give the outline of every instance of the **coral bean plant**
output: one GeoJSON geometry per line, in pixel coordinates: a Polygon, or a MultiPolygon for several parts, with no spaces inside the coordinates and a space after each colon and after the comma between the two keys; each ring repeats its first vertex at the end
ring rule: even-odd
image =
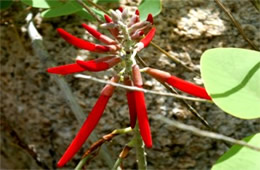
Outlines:
{"type": "MultiPolygon", "coordinates": [[[[81,24],[86,31],[98,40],[105,45],[93,43],[76,37],[59,27],[57,31],[64,40],[76,47],[96,53],[104,53],[108,56],[88,61],[78,60],[74,63],[50,68],[47,69],[48,73],[64,75],[87,71],[94,72],[104,71],[113,67],[117,73],[111,78],[111,82],[118,83],[122,82],[124,85],[142,88],[143,85],[141,73],[142,71],[150,75],[159,81],[165,83],[191,95],[209,100],[211,100],[205,89],[201,87],[171,75],[168,73],[157,69],[149,68],[140,69],[136,59],[137,53],[147,47],[153,38],[156,32],[156,28],[153,24],[153,18],[152,14],[148,14],[146,21],[140,21],[139,12],[137,9],[131,16],[127,8],[120,8],[117,10],[110,10],[110,15],[104,15],[106,22],[100,25],[101,28],[108,29],[113,38],[112,38],[97,31],[97,30],[86,24],[81,24]]],[[[79,131],[74,139],[58,162],[57,167],[63,167],[77,153],[98,123],[110,98],[113,94],[115,86],[107,84],[103,89],[96,103],[79,131]]],[[[130,125],[133,130],[135,128],[137,121],[141,137],[146,147],[151,149],[152,145],[152,140],[149,122],[146,108],[144,92],[140,91],[127,90],[126,95],[128,103],[130,119],[130,125]]]]}

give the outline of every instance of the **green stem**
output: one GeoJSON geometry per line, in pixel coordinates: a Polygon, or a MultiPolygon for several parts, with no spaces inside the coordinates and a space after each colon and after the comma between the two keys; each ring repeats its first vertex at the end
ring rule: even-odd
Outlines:
{"type": "Polygon", "coordinates": [[[84,157],[86,158],[81,159],[77,166],[76,166],[75,170],[82,170],[82,168],[85,164],[89,157],[89,156],[84,157]]]}
{"type": "Polygon", "coordinates": [[[138,167],[139,170],[145,170],[147,169],[147,165],[145,153],[144,144],[140,134],[139,127],[139,126],[137,123],[134,129],[135,136],[135,140],[136,154],[137,159],[138,167]]]}
{"type": "Polygon", "coordinates": [[[128,128],[121,129],[117,129],[112,132],[114,134],[125,134],[131,132],[132,132],[132,128],[130,127],[126,127],[128,128]]]}
{"type": "MultiPolygon", "coordinates": [[[[112,169],[110,170],[117,170],[120,165],[122,162],[124,158],[122,156],[121,158],[121,153],[123,152],[121,152],[112,169]]],[[[135,141],[136,143],[135,137],[125,146],[131,147],[129,148],[133,148],[135,145],[135,141]]]]}
{"type": "Polygon", "coordinates": [[[120,158],[120,156],[116,161],[112,169],[110,170],[117,170],[121,163],[123,159],[124,158],[120,158]]]}

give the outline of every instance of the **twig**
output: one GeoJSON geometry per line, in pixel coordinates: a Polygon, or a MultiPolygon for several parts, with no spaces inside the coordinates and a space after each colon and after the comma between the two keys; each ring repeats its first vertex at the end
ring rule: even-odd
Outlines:
{"type": "Polygon", "coordinates": [[[110,133],[104,136],[100,139],[93,143],[85,152],[80,161],[76,167],[75,170],[79,170],[82,169],[82,168],[85,164],[87,160],[89,160],[91,155],[93,155],[93,153],[97,150],[99,150],[104,143],[109,141],[116,136],[122,134],[128,133],[132,131],[131,127],[127,127],[129,128],[119,129],[117,129],[110,133]]]}
{"type": "Polygon", "coordinates": [[[113,139],[111,138],[113,138],[118,135],[128,133],[132,131],[131,127],[127,127],[129,128],[121,129],[117,129],[113,131],[114,132],[108,134],[104,136],[100,139],[92,144],[90,148],[86,151],[82,157],[83,158],[87,156],[93,152],[98,148],[102,146],[104,143],[109,141],[113,139]]]}
{"type": "Polygon", "coordinates": [[[137,56],[135,56],[138,62],[141,63],[142,66],[144,67],[148,67],[148,63],[147,65],[142,58],[137,54],[135,55],[137,56]]]}
{"type": "Polygon", "coordinates": [[[156,48],[161,52],[171,59],[178,64],[179,64],[189,71],[193,72],[194,73],[199,76],[200,76],[200,74],[194,70],[189,67],[180,60],[177,58],[173,56],[159,46],[152,41],[153,42],[150,42],[151,45],[156,48]]]}
{"type": "Polygon", "coordinates": [[[232,15],[220,0],[215,0],[215,1],[219,7],[223,10],[230,19],[232,23],[233,23],[238,30],[240,34],[241,34],[244,39],[245,40],[246,40],[251,47],[256,50],[259,51],[259,50],[255,44],[249,39],[243,30],[239,23],[232,15]]]}
{"type": "Polygon", "coordinates": [[[145,93],[148,93],[157,95],[173,97],[183,99],[194,101],[202,102],[206,102],[210,103],[213,102],[208,100],[197,98],[191,97],[179,95],[165,92],[161,92],[150,90],[145,89],[132,86],[128,86],[117,83],[112,82],[96,78],[89,75],[77,74],[76,73],[75,77],[78,78],[88,79],[94,81],[105,84],[110,84],[114,86],[119,87],[130,90],[137,91],[141,91],[145,93]]]}
{"type": "MultiPolygon", "coordinates": [[[[45,68],[54,66],[54,64],[50,59],[48,52],[46,51],[44,46],[43,43],[42,37],[37,30],[32,21],[32,17],[33,17],[32,13],[29,13],[26,18],[26,20],[28,24],[28,31],[30,39],[31,39],[33,48],[35,53],[39,58],[41,62],[45,68]]],[[[73,113],[77,120],[82,125],[85,119],[85,116],[82,110],[82,109],[77,102],[75,97],[72,92],[67,82],[62,77],[54,75],[52,75],[52,77],[63,93],[66,100],[73,113]]],[[[112,163],[113,161],[109,153],[108,149],[104,146],[101,151],[101,155],[102,157],[109,167],[112,167],[113,165],[112,163]]],[[[90,136],[90,140],[93,142],[97,140],[97,136],[93,131],[90,136]]]]}
{"type": "Polygon", "coordinates": [[[76,0],[79,4],[89,12],[100,24],[103,23],[93,11],[81,0],[76,0]]]}
{"type": "MultiPolygon", "coordinates": [[[[179,99],[179,101],[185,105],[191,112],[195,117],[199,119],[202,124],[206,126],[209,130],[213,130],[212,129],[209,124],[196,110],[197,109],[195,109],[184,99],[179,99]]],[[[171,87],[167,84],[163,82],[161,82],[158,80],[160,83],[173,93],[179,95],[179,93],[175,89],[171,87]]]]}
{"type": "Polygon", "coordinates": [[[90,0],[86,0],[87,2],[96,8],[107,14],[110,14],[108,12],[98,5],[90,0]]]}
{"type": "Polygon", "coordinates": [[[189,125],[187,125],[183,123],[173,120],[171,120],[160,115],[155,115],[157,116],[153,116],[154,119],[163,121],[165,123],[171,126],[173,126],[180,129],[187,131],[189,131],[199,136],[202,136],[211,138],[219,140],[221,140],[235,144],[241,145],[260,152],[260,148],[249,144],[241,140],[239,140],[220,134],[203,130],[201,130],[193,126],[189,125]]]}

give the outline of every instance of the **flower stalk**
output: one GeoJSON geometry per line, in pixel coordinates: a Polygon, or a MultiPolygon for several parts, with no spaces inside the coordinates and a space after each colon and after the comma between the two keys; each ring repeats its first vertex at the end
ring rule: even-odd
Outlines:
{"type": "Polygon", "coordinates": [[[139,130],[139,126],[138,123],[137,123],[134,129],[135,137],[135,141],[136,155],[138,167],[139,170],[146,170],[147,168],[146,155],[144,146],[144,142],[143,141],[139,130]]]}
{"type": "MultiPolygon", "coordinates": [[[[57,164],[58,167],[63,167],[76,153],[84,143],[97,125],[115,88],[112,83],[122,82],[129,87],[135,87],[142,90],[143,82],[139,67],[136,61],[136,57],[137,53],[148,46],[154,37],[156,29],[153,25],[153,18],[151,14],[148,15],[146,21],[140,21],[138,9],[131,19],[128,13],[128,10],[121,8],[115,11],[110,10],[111,17],[107,15],[104,16],[106,21],[101,27],[108,29],[113,37],[113,39],[103,34],[86,24],[82,24],[86,31],[105,45],[93,43],[79,38],[72,35],[61,28],[57,29],[58,32],[64,40],[76,47],[93,52],[107,54],[107,57],[97,59],[88,61],[77,60],[75,63],[51,68],[47,70],[50,73],[65,75],[79,72],[88,71],[94,72],[103,71],[117,65],[115,69],[116,75],[112,78],[111,82],[106,85],[92,110],[89,114],[82,127],[57,164]]],[[[146,169],[146,162],[144,146],[148,148],[152,148],[152,139],[145,101],[144,92],[139,90],[135,90],[131,91],[127,91],[126,96],[128,102],[131,128],[135,130],[135,141],[138,165],[139,169],[146,169]],[[138,126],[136,123],[138,119],[138,126]]],[[[170,75],[168,73],[149,68],[145,71],[159,80],[190,94],[207,99],[211,99],[203,88],[170,75]]],[[[100,142],[95,143],[92,149],[94,149],[101,144],[103,140],[98,141],[100,142]]],[[[108,136],[104,136],[103,139],[112,139],[108,136]]],[[[111,135],[114,136],[118,132],[115,132],[111,135]]],[[[91,153],[91,148],[86,154],[91,153]]]]}

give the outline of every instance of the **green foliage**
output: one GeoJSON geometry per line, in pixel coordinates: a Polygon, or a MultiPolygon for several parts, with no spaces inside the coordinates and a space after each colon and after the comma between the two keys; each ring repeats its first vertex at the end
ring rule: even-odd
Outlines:
{"type": "Polygon", "coordinates": [[[202,78],[204,82],[206,90],[210,95],[216,105],[226,112],[234,116],[245,119],[252,119],[260,117],[260,53],[256,51],[234,48],[219,48],[215,49],[211,49],[204,52],[201,58],[201,66],[202,78]]]}
{"type": "Polygon", "coordinates": [[[96,19],[84,9],[81,9],[81,10],[75,13],[77,15],[84,19],[88,20],[89,21],[93,21],[96,19]]]}
{"type": "Polygon", "coordinates": [[[64,4],[67,1],[55,0],[21,0],[22,2],[35,8],[54,8],[64,4]]]}
{"type": "Polygon", "coordinates": [[[119,3],[120,0],[96,0],[97,2],[95,3],[119,3]]]}
{"type": "Polygon", "coordinates": [[[150,13],[154,16],[157,16],[161,11],[162,7],[161,0],[143,0],[141,4],[138,8],[140,12],[140,16],[141,20],[145,20],[148,14],[150,13]]]}
{"type": "MultiPolygon", "coordinates": [[[[234,146],[217,160],[216,164],[213,166],[212,170],[256,170],[260,169],[260,162],[259,160],[260,156],[260,152],[251,149],[243,146],[238,145],[234,145],[234,146]]],[[[260,133],[244,138],[243,140],[249,144],[253,145],[254,146],[260,147],[260,133]]]]}
{"type": "MultiPolygon", "coordinates": [[[[93,20],[93,17],[79,4],[74,0],[20,0],[24,3],[33,7],[38,8],[40,8],[47,9],[41,13],[42,17],[47,18],[63,16],[72,14],[76,14],[85,19],[92,20],[93,20]]],[[[93,12],[94,12],[103,19],[103,17],[104,13],[101,11],[94,8],[92,8],[93,12]]],[[[97,0],[96,0],[92,2],[97,2],[97,0]]]]}
{"type": "Polygon", "coordinates": [[[13,1],[14,0],[0,0],[0,10],[5,9],[6,9],[12,5],[13,1]]]}
{"type": "MultiPolygon", "coordinates": [[[[87,9],[82,9],[75,14],[79,15],[81,17],[90,21],[95,21],[95,18],[90,14],[85,10],[87,9]]],[[[93,12],[103,20],[104,20],[104,13],[102,11],[98,10],[97,10],[94,8],[92,8],[93,12]]]]}
{"type": "Polygon", "coordinates": [[[63,4],[55,8],[51,8],[44,11],[41,15],[45,18],[55,17],[67,15],[75,13],[81,10],[82,8],[82,6],[75,1],[70,1],[68,2],[63,4]]]}

